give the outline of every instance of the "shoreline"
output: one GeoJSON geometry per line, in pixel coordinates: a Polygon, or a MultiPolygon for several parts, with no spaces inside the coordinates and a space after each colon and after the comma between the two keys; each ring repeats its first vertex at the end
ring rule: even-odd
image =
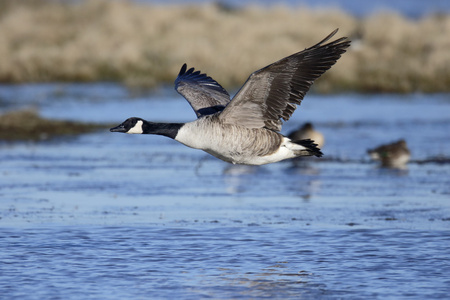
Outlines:
{"type": "Polygon", "coordinates": [[[1,114],[0,115],[0,143],[4,142],[23,141],[39,141],[48,140],[56,137],[73,136],[98,130],[109,127],[108,124],[89,123],[85,122],[49,119],[41,117],[37,111],[32,109],[17,109],[1,114]]]}
{"type": "Polygon", "coordinates": [[[0,53],[3,58],[0,62],[0,83],[90,82],[101,81],[119,82],[131,87],[155,87],[172,84],[183,62],[211,76],[228,90],[233,90],[242,85],[252,72],[284,57],[312,46],[336,28],[341,28],[335,37],[348,36],[353,44],[334,67],[318,80],[314,86],[314,91],[320,93],[348,92],[369,93],[407,93],[416,92],[431,93],[450,92],[450,58],[448,37],[450,33],[450,15],[428,15],[415,21],[394,13],[380,13],[360,19],[338,10],[322,10],[277,6],[266,8],[251,6],[240,9],[227,9],[217,4],[195,5],[154,5],[117,1],[82,1],[76,5],[67,3],[38,0],[27,0],[19,1],[7,0],[1,2],[0,27],[0,53]]]}

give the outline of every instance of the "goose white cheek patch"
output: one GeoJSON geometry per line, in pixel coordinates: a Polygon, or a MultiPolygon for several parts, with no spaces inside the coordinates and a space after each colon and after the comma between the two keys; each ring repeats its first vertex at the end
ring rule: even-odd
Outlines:
{"type": "Polygon", "coordinates": [[[128,134],[141,134],[143,133],[143,129],[142,128],[143,123],[140,119],[135,125],[136,126],[134,126],[127,131],[128,134]]]}

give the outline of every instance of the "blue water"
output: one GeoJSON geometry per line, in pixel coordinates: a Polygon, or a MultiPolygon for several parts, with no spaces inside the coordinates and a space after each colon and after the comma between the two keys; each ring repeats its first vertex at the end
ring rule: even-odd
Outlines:
{"type": "MultiPolygon", "coordinates": [[[[298,162],[288,161],[260,167],[234,166],[160,136],[123,135],[103,130],[85,135],[32,142],[0,143],[0,299],[237,299],[273,298],[284,299],[443,299],[450,294],[450,165],[448,161],[450,145],[450,94],[376,95],[312,95],[308,96],[282,131],[287,132],[310,120],[325,134],[324,158],[298,162]],[[383,169],[368,159],[366,149],[404,137],[412,151],[412,160],[404,170],[383,169]]],[[[0,86],[0,111],[33,106],[44,116],[54,118],[118,123],[130,116],[139,116],[152,120],[180,122],[191,120],[196,117],[187,103],[171,89],[153,93],[130,91],[116,84],[48,84],[32,85],[0,86]]]]}
{"type": "Polygon", "coordinates": [[[51,299],[55,298],[74,299],[197,299],[201,298],[230,299],[240,298],[313,299],[345,299],[379,298],[388,299],[411,298],[447,298],[449,290],[449,237],[438,231],[416,231],[401,229],[314,229],[291,226],[264,225],[260,226],[226,226],[214,224],[172,226],[116,226],[110,227],[88,226],[61,226],[57,228],[46,227],[2,230],[2,299],[51,299]]]}

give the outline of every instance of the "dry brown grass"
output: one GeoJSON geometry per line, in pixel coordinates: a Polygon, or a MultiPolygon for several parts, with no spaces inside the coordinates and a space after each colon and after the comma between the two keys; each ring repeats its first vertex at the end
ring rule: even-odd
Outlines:
{"type": "Polygon", "coordinates": [[[15,140],[45,140],[56,136],[80,134],[97,130],[101,128],[106,128],[106,125],[83,123],[71,121],[51,120],[40,117],[36,111],[28,109],[12,111],[0,116],[0,140],[6,140],[10,141],[15,140]]]}
{"type": "Polygon", "coordinates": [[[431,16],[415,21],[393,14],[380,14],[361,20],[339,11],[316,11],[303,8],[291,9],[280,7],[265,9],[258,7],[249,7],[231,12],[216,5],[190,6],[152,6],[123,1],[91,0],[74,5],[42,0],[0,0],[0,82],[117,80],[128,84],[153,86],[162,83],[172,83],[183,62],[209,74],[228,88],[233,88],[243,83],[251,72],[276,60],[312,45],[336,28],[340,28],[338,35],[348,36],[354,41],[353,46],[342,58],[332,70],[319,80],[316,88],[321,91],[351,90],[377,92],[450,91],[450,19],[449,15],[431,16]]]}

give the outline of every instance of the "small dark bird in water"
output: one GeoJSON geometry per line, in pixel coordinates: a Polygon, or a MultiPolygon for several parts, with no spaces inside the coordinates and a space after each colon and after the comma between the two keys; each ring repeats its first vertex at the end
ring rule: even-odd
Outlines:
{"type": "Polygon", "coordinates": [[[401,139],[402,140],[389,144],[382,145],[378,147],[367,151],[371,158],[374,160],[380,161],[381,166],[391,168],[404,168],[408,162],[411,156],[405,140],[401,139]]]}
{"type": "Polygon", "coordinates": [[[309,139],[313,140],[318,146],[320,148],[322,148],[324,144],[324,137],[322,133],[314,128],[314,126],[309,121],[302,126],[298,129],[293,131],[288,134],[288,138],[289,138],[294,141],[300,140],[309,139]]]}
{"type": "Polygon", "coordinates": [[[287,121],[301,102],[314,81],[333,66],[350,45],[350,41],[345,37],[326,43],[332,37],[336,34],[337,29],[324,39],[315,45],[300,52],[293,54],[252,73],[245,83],[231,101],[229,94],[220,84],[210,77],[184,65],[182,67],[175,82],[175,88],[191,105],[198,117],[195,121],[184,123],[157,123],[134,117],[128,119],[118,126],[110,129],[110,131],[134,134],[157,134],[169,137],[189,147],[203,150],[222,160],[235,164],[262,165],[300,156],[322,156],[322,153],[315,142],[309,139],[293,140],[280,134],[282,120],[287,121]]]}

